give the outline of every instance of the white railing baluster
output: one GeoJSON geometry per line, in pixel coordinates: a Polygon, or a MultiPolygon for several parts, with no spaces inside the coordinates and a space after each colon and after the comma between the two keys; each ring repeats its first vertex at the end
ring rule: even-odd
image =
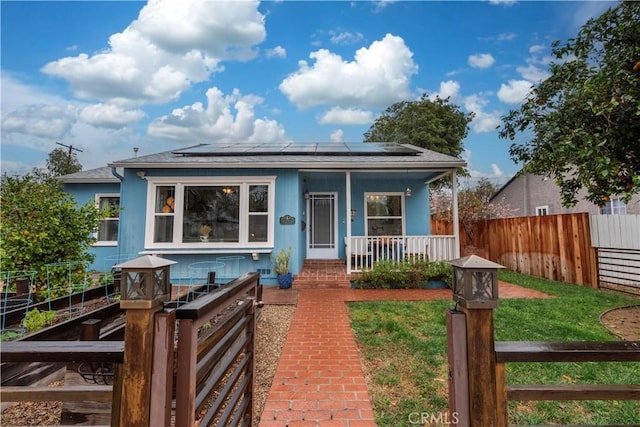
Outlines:
{"type": "Polygon", "coordinates": [[[358,272],[370,269],[377,260],[387,260],[398,262],[408,258],[411,262],[425,259],[434,261],[439,260],[452,260],[455,253],[455,236],[450,235],[442,236],[351,236],[351,253],[346,256],[351,264],[351,272],[358,272]]]}

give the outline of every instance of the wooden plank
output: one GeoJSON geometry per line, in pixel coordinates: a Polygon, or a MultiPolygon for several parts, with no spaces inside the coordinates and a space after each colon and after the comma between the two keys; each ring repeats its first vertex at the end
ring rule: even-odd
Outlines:
{"type": "Polygon", "coordinates": [[[498,363],[521,362],[617,362],[640,361],[640,341],[583,342],[541,342],[522,341],[518,342],[495,342],[496,359],[498,363]]]}
{"type": "Polygon", "coordinates": [[[173,384],[174,362],[175,310],[168,312],[156,313],[154,331],[152,380],[151,384],[150,415],[150,426],[170,426],[173,384]]]}
{"type": "Polygon", "coordinates": [[[11,341],[9,342],[3,342],[0,354],[1,362],[108,362],[123,363],[124,342],[118,341],[11,341]]]}
{"type": "Polygon", "coordinates": [[[469,403],[468,373],[467,356],[467,345],[466,322],[464,313],[449,310],[446,312],[447,348],[449,375],[449,408],[451,419],[459,419],[459,427],[468,427],[470,418],[469,403]]]}
{"type": "Polygon", "coordinates": [[[111,402],[112,398],[112,386],[107,386],[94,385],[90,386],[64,386],[58,387],[36,386],[28,386],[24,387],[16,386],[4,387],[0,388],[0,401],[5,402],[38,401],[83,401],[106,402],[111,402]]]}
{"type": "Polygon", "coordinates": [[[504,363],[496,363],[496,373],[497,417],[496,421],[497,427],[506,427],[508,424],[508,397],[506,379],[506,367],[504,363]]]}
{"type": "Polygon", "coordinates": [[[239,293],[244,289],[256,285],[260,275],[256,272],[246,273],[230,282],[226,285],[218,290],[195,300],[176,309],[176,319],[200,319],[203,323],[216,314],[215,309],[217,306],[219,311],[227,307],[227,302],[232,299],[239,297],[239,293]]]}
{"type": "Polygon", "coordinates": [[[176,425],[185,426],[189,426],[194,425],[195,421],[196,377],[197,354],[198,342],[197,336],[198,328],[194,319],[181,319],[178,323],[178,339],[177,362],[176,385],[176,425]]]}
{"type": "Polygon", "coordinates": [[[507,387],[507,400],[529,401],[554,400],[640,400],[640,385],[604,385],[600,384],[596,385],[570,384],[552,385],[512,385],[507,387]]]}
{"type": "Polygon", "coordinates": [[[466,320],[467,339],[467,353],[469,393],[469,408],[471,416],[470,427],[480,427],[493,425],[497,416],[496,363],[493,353],[494,346],[493,309],[469,309],[462,307],[466,320]]]}

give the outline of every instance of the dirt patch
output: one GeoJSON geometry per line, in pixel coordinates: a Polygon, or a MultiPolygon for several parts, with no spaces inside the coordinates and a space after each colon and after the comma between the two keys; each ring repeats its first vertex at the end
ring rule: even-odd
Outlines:
{"type": "Polygon", "coordinates": [[[616,308],[603,313],[600,318],[601,323],[613,333],[624,340],[633,341],[640,341],[640,305],[633,306],[616,308]]]}

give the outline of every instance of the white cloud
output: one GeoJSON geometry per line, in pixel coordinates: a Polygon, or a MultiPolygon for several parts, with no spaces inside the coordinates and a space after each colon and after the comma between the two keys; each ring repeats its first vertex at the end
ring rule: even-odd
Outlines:
{"type": "Polygon", "coordinates": [[[550,74],[547,70],[539,67],[533,64],[529,64],[528,66],[522,66],[516,67],[516,71],[519,72],[524,79],[533,82],[539,82],[544,80],[548,78],[550,74]]]}
{"type": "Polygon", "coordinates": [[[359,32],[352,33],[354,32],[339,32],[341,33],[330,32],[331,37],[330,38],[331,43],[336,44],[354,44],[359,42],[364,39],[364,35],[359,32]]]}
{"type": "Polygon", "coordinates": [[[220,62],[224,60],[246,60],[256,55],[254,46],[265,39],[264,17],[257,11],[258,2],[254,0],[238,2],[203,2],[195,0],[176,2],[172,0],[151,0],[141,11],[137,19],[122,32],[112,35],[109,40],[109,48],[90,56],[84,53],[74,57],[65,57],[49,63],[41,69],[44,73],[66,79],[78,98],[95,99],[120,104],[138,104],[142,102],[164,102],[175,99],[193,83],[206,81],[212,73],[221,70],[220,62]]]}
{"type": "Polygon", "coordinates": [[[483,54],[470,55],[468,58],[468,64],[475,68],[489,68],[494,64],[495,60],[491,54],[487,53],[481,53],[483,54]]]}
{"type": "Polygon", "coordinates": [[[517,0],[489,0],[489,3],[493,5],[504,5],[509,6],[513,5],[517,3],[517,0]]]}
{"type": "Polygon", "coordinates": [[[287,140],[284,130],[277,121],[255,118],[254,107],[263,102],[262,98],[252,95],[242,95],[237,89],[230,95],[225,95],[216,87],[208,89],[206,94],[207,102],[206,107],[200,102],[173,110],[171,114],[160,117],[151,123],[148,130],[150,135],[167,139],[176,140],[186,144],[208,140],[232,142],[236,141],[241,142],[281,142],[287,140]]]}
{"type": "Polygon", "coordinates": [[[58,105],[48,104],[32,104],[12,111],[2,116],[2,134],[22,134],[36,137],[54,139],[61,139],[68,133],[77,120],[77,108],[70,104],[62,104],[58,105]]]}
{"type": "Polygon", "coordinates": [[[79,118],[84,122],[93,126],[117,129],[130,125],[140,120],[145,117],[145,113],[140,110],[126,110],[118,106],[106,104],[95,104],[84,108],[80,111],[79,118]]]}
{"type": "Polygon", "coordinates": [[[488,113],[484,111],[484,107],[488,104],[488,101],[478,95],[470,95],[464,99],[464,103],[465,109],[469,112],[473,112],[475,116],[471,124],[473,130],[477,133],[482,133],[494,131],[496,127],[500,124],[501,113],[499,111],[495,111],[488,113]]]}
{"type": "Polygon", "coordinates": [[[172,0],[151,0],[141,11],[137,20],[132,23],[130,30],[137,32],[145,39],[160,49],[181,55],[194,49],[216,58],[242,58],[253,55],[252,46],[263,41],[266,35],[264,16],[258,12],[259,1],[255,0],[248,0],[240,2],[205,2],[197,0],[183,0],[179,2],[172,0]]]}
{"type": "Polygon", "coordinates": [[[286,58],[286,50],[284,47],[280,46],[276,46],[276,47],[269,49],[268,48],[265,52],[267,58],[286,58]]]}
{"type": "Polygon", "coordinates": [[[440,83],[439,91],[432,94],[429,98],[433,100],[437,97],[442,99],[451,98],[451,100],[455,100],[459,95],[460,88],[460,84],[456,81],[452,80],[447,80],[449,81],[444,81],[440,83]]]}
{"type": "Polygon", "coordinates": [[[131,144],[144,146],[144,138],[132,133],[130,128],[125,128],[114,131],[114,122],[120,120],[126,125],[136,121],[137,110],[131,111],[121,110],[112,106],[88,106],[81,103],[49,94],[46,89],[34,86],[28,86],[18,81],[9,73],[2,72],[2,127],[3,171],[13,171],[20,174],[28,172],[34,167],[43,167],[46,159],[46,154],[54,149],[56,140],[84,150],[78,154],[78,159],[85,169],[103,166],[106,159],[131,157],[131,144]],[[6,158],[4,149],[10,146],[19,146],[21,154],[10,160],[6,158]],[[96,117],[106,113],[107,117],[96,117]],[[27,162],[30,166],[24,167],[27,162]]]}
{"type": "Polygon", "coordinates": [[[318,123],[325,124],[355,125],[371,124],[374,119],[374,114],[370,111],[366,111],[358,109],[334,107],[324,113],[318,123]]]}
{"type": "Polygon", "coordinates": [[[467,163],[467,170],[469,173],[471,178],[486,178],[492,181],[496,182],[506,181],[507,177],[497,164],[493,163],[490,164],[491,172],[485,172],[475,169],[476,166],[473,161],[473,154],[471,150],[465,148],[461,156],[463,160],[467,163]]]}
{"type": "Polygon", "coordinates": [[[529,49],[529,53],[533,55],[536,55],[546,50],[546,46],[542,45],[532,45],[529,49]]]}
{"type": "Polygon", "coordinates": [[[550,75],[548,68],[552,60],[551,56],[543,54],[547,51],[548,47],[540,44],[529,46],[529,52],[530,56],[526,59],[527,66],[520,66],[516,67],[516,71],[526,80],[536,83],[547,79],[550,75]]]}
{"type": "Polygon", "coordinates": [[[391,4],[395,3],[398,0],[380,0],[378,1],[374,1],[375,9],[376,13],[381,11],[391,4]]]}
{"type": "Polygon", "coordinates": [[[411,76],[417,72],[418,67],[413,61],[413,54],[405,44],[403,39],[388,33],[384,38],[358,50],[353,61],[347,62],[340,56],[325,49],[312,52],[309,57],[316,61],[311,65],[304,61],[299,61],[299,69],[284,79],[278,88],[299,108],[306,108],[319,105],[336,105],[344,107],[385,107],[393,103],[411,97],[411,92],[409,87],[411,76]]]}
{"type": "Polygon", "coordinates": [[[525,80],[510,80],[507,85],[503,83],[497,93],[498,99],[503,102],[509,104],[520,104],[527,98],[532,88],[532,82],[525,80]]]}
{"type": "Polygon", "coordinates": [[[344,140],[344,131],[341,129],[337,129],[330,134],[330,138],[331,142],[343,142],[344,140]]]}
{"type": "Polygon", "coordinates": [[[518,36],[514,33],[512,32],[508,32],[506,33],[502,33],[497,36],[497,41],[510,41],[516,38],[518,36]]]}

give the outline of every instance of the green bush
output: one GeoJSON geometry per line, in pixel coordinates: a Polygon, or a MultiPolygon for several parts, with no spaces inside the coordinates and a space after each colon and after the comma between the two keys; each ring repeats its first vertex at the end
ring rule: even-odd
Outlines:
{"type": "Polygon", "coordinates": [[[36,307],[35,309],[28,311],[23,322],[26,329],[31,333],[36,332],[52,322],[56,316],[56,311],[45,311],[41,312],[36,307]]]}
{"type": "Polygon", "coordinates": [[[95,257],[89,250],[95,241],[92,233],[97,231],[100,219],[105,216],[95,206],[95,200],[88,201],[82,206],[69,194],[64,191],[60,182],[51,178],[39,182],[36,176],[12,177],[5,174],[1,176],[0,197],[2,201],[2,221],[0,221],[0,270],[5,271],[29,270],[38,272],[34,280],[35,285],[39,290],[46,289],[46,269],[45,265],[69,260],[89,262],[95,257]]]}
{"type": "Polygon", "coordinates": [[[423,287],[426,282],[434,280],[445,281],[450,287],[452,283],[452,268],[450,264],[444,261],[408,260],[409,259],[398,262],[387,260],[383,260],[375,262],[371,270],[364,271],[358,275],[354,284],[355,288],[364,289],[389,289],[393,288],[406,289],[417,289],[423,287]]]}

